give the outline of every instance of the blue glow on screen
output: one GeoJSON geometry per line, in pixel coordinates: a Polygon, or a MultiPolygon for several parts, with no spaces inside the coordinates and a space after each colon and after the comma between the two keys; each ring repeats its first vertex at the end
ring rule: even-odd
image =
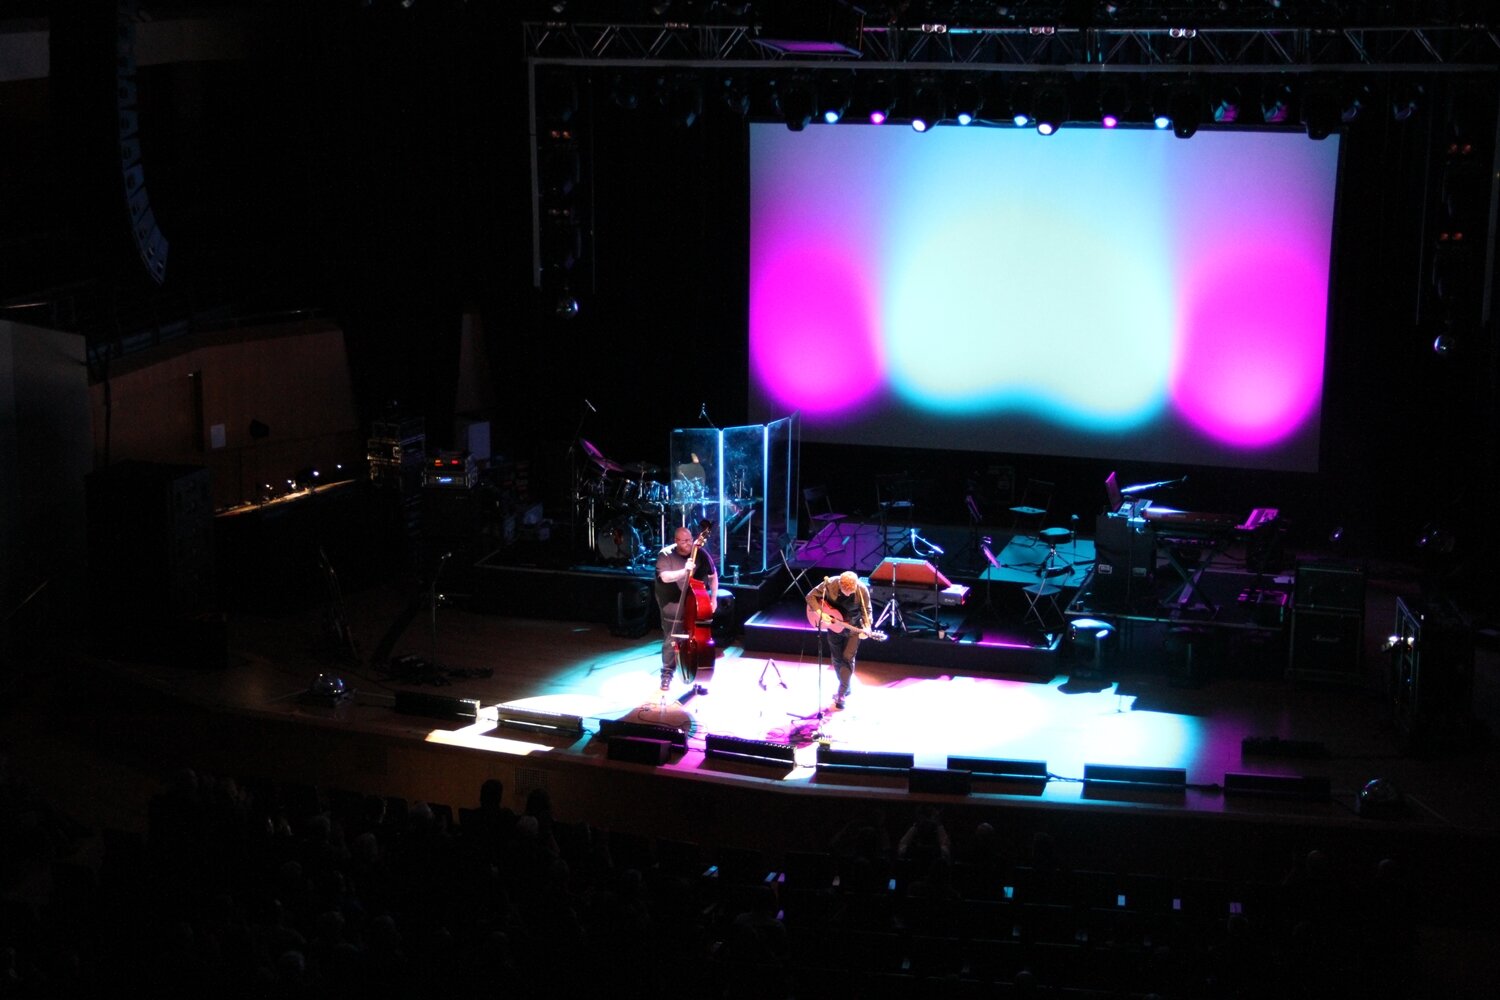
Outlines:
{"type": "Polygon", "coordinates": [[[942,127],[922,136],[909,129],[846,125],[791,132],[780,125],[751,125],[750,405],[756,418],[800,409],[808,440],[1058,454],[1305,470],[1316,469],[1338,140],[1314,142],[1299,133],[1201,131],[1190,141],[1152,130],[1065,129],[1046,139],[1029,130],[942,127]]]}

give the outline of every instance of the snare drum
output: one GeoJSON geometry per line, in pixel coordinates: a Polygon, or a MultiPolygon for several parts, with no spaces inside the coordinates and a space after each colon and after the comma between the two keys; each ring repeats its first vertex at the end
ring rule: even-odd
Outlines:
{"type": "Polygon", "coordinates": [[[599,554],[606,562],[630,562],[642,551],[642,544],[639,532],[628,520],[621,518],[610,521],[596,532],[596,543],[599,554]]]}

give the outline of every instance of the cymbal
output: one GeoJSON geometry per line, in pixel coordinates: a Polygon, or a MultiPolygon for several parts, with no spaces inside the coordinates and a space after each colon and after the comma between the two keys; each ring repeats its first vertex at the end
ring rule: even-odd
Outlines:
{"type": "Polygon", "coordinates": [[[579,441],[581,449],[590,462],[606,473],[612,472],[619,473],[626,471],[623,467],[604,456],[601,450],[590,441],[580,438],[579,441]]]}
{"type": "Polygon", "coordinates": [[[624,468],[642,477],[659,473],[662,471],[661,466],[651,463],[643,461],[636,461],[624,463],[624,468]]]}

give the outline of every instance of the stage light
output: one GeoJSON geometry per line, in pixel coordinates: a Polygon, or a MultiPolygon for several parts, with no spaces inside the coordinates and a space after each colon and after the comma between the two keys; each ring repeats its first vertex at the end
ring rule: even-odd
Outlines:
{"type": "Polygon", "coordinates": [[[1036,126],[1038,133],[1045,136],[1054,134],[1067,120],[1069,109],[1066,91],[1061,84],[1049,83],[1038,92],[1035,103],[1035,112],[1036,126]]]}
{"type": "Polygon", "coordinates": [[[1345,91],[1343,97],[1340,118],[1342,123],[1349,124],[1356,120],[1369,99],[1369,89],[1367,84],[1350,84],[1351,89],[1345,91]]]}
{"type": "Polygon", "coordinates": [[[694,76],[684,76],[676,79],[664,96],[664,107],[671,122],[675,125],[685,128],[691,127],[703,113],[703,94],[701,81],[694,76]]]}
{"type": "Polygon", "coordinates": [[[1424,92],[1420,84],[1404,81],[1397,81],[1392,84],[1391,101],[1391,107],[1394,120],[1403,122],[1409,120],[1417,111],[1424,92]]]}
{"type": "Polygon", "coordinates": [[[836,124],[842,119],[850,104],[850,100],[848,87],[842,80],[832,79],[823,81],[821,89],[821,119],[828,124],[836,124]]]}
{"type": "Polygon", "coordinates": [[[929,81],[918,84],[912,98],[912,114],[911,125],[916,132],[926,132],[937,126],[945,117],[945,108],[941,88],[937,83],[929,81]]]}
{"type": "Polygon", "coordinates": [[[610,99],[615,105],[623,110],[635,110],[639,105],[639,89],[634,79],[626,74],[615,74],[611,80],[610,99]]]}
{"type": "Polygon", "coordinates": [[[1282,124],[1287,120],[1290,110],[1290,87],[1287,83],[1275,82],[1266,85],[1261,92],[1261,112],[1263,122],[1267,124],[1282,124]]]}
{"type": "Polygon", "coordinates": [[[732,76],[723,79],[721,94],[723,102],[729,110],[742,118],[748,116],[751,105],[748,89],[732,76]]]}
{"type": "Polygon", "coordinates": [[[865,103],[868,108],[868,118],[871,124],[885,124],[896,104],[894,89],[888,80],[881,78],[872,81],[865,86],[865,103]]]}
{"type": "Polygon", "coordinates": [[[984,105],[984,96],[979,86],[974,80],[966,78],[960,82],[955,90],[954,104],[955,108],[955,119],[959,125],[969,125],[977,118],[984,105]]]}
{"type": "Polygon", "coordinates": [[[1188,139],[1195,135],[1201,120],[1201,106],[1202,100],[1200,88],[1193,84],[1186,84],[1179,87],[1174,91],[1169,106],[1174,134],[1177,138],[1188,139]]]}
{"type": "Polygon", "coordinates": [[[1100,109],[1100,124],[1106,128],[1115,128],[1125,116],[1129,107],[1129,92],[1122,81],[1106,81],[1101,88],[1099,101],[1100,109]]]}
{"type": "Polygon", "coordinates": [[[802,131],[812,120],[817,104],[816,97],[811,82],[794,79],[776,91],[776,105],[788,129],[792,131],[802,131]]]}
{"type": "Polygon", "coordinates": [[[1241,97],[1241,93],[1238,87],[1232,84],[1221,84],[1214,90],[1211,100],[1211,110],[1213,119],[1216,124],[1233,124],[1238,120],[1241,97]]]}
{"type": "Polygon", "coordinates": [[[1339,102],[1331,84],[1324,81],[1318,81],[1309,85],[1304,91],[1302,105],[1302,121],[1309,139],[1324,140],[1338,127],[1341,115],[1339,102]]]}

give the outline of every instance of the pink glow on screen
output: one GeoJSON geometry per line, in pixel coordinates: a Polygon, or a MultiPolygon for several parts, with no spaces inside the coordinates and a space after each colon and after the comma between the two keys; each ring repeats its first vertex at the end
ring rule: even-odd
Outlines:
{"type": "Polygon", "coordinates": [[[1278,245],[1274,233],[1264,232],[1200,263],[1186,287],[1179,352],[1171,390],[1179,410],[1192,424],[1233,446],[1254,448],[1286,437],[1314,415],[1322,386],[1324,329],[1322,319],[1326,311],[1326,264],[1299,259],[1278,245]]]}
{"type": "Polygon", "coordinates": [[[877,391],[885,378],[881,349],[871,304],[875,299],[857,251],[833,244],[788,242],[761,265],[751,292],[749,342],[750,358],[756,379],[772,393],[780,406],[805,413],[826,414],[850,410],[877,391]]]}

